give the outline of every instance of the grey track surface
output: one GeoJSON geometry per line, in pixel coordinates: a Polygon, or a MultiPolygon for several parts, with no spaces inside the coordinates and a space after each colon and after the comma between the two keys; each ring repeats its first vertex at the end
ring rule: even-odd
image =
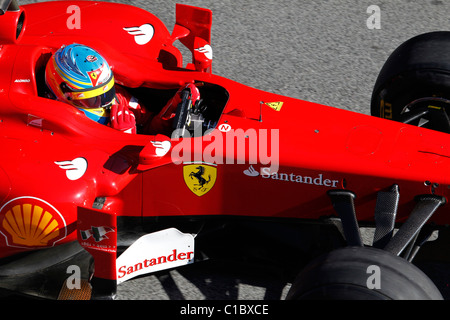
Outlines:
{"type": "Polygon", "coordinates": [[[148,10],[157,15],[171,30],[175,22],[175,2],[210,8],[213,12],[212,45],[214,52],[213,72],[253,87],[276,93],[362,113],[368,113],[372,88],[380,69],[388,55],[402,42],[418,34],[431,31],[448,29],[448,14],[450,7],[450,2],[434,0],[359,1],[355,0],[302,0],[298,1],[280,0],[237,1],[233,0],[206,0],[170,1],[130,1],[130,3],[148,10]],[[365,24],[369,16],[366,9],[371,5],[378,5],[381,11],[381,30],[369,30],[365,24]]]}
{"type": "MultiPolygon", "coordinates": [[[[404,41],[416,35],[429,31],[448,30],[450,6],[450,1],[438,0],[366,0],[299,0],[295,1],[279,0],[236,1],[228,0],[215,1],[211,0],[154,0],[150,1],[119,1],[143,8],[155,14],[172,30],[175,20],[175,2],[208,8],[213,11],[212,45],[214,52],[213,73],[220,75],[259,89],[352,111],[368,114],[372,89],[379,71],[389,54],[404,41]],[[381,29],[369,30],[365,24],[370,15],[366,11],[370,5],[378,5],[381,10],[381,29]]],[[[213,270],[196,266],[128,281],[119,286],[117,299],[252,299],[256,300],[284,298],[290,285],[282,282],[275,272],[259,276],[254,273],[236,270],[231,274],[218,274],[213,270]]],[[[19,1],[25,3],[36,1],[19,1]]]]}

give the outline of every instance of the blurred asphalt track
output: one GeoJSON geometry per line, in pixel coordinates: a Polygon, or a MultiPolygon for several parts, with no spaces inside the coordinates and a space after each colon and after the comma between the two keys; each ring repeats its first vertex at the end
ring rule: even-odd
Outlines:
{"type": "MultiPolygon", "coordinates": [[[[404,41],[421,33],[449,29],[450,1],[442,0],[299,0],[295,1],[281,0],[178,0],[154,0],[150,1],[116,1],[137,6],[147,10],[159,17],[171,31],[175,22],[175,2],[208,8],[213,11],[212,45],[214,53],[213,72],[252,87],[300,99],[368,114],[372,89],[379,71],[389,54],[404,41]],[[367,29],[366,22],[370,15],[366,9],[371,5],[377,5],[381,10],[381,29],[367,29]]],[[[129,281],[119,285],[118,299],[275,299],[284,298],[290,285],[279,281],[276,276],[259,276],[251,272],[239,272],[228,275],[218,274],[207,268],[188,267],[177,271],[167,272],[129,281]]],[[[19,1],[23,4],[37,1],[19,1]]],[[[301,123],[302,119],[291,119],[301,123]]]]}
{"type": "Polygon", "coordinates": [[[144,8],[158,16],[171,31],[175,22],[175,2],[183,3],[211,9],[213,13],[212,42],[214,53],[213,72],[220,75],[259,89],[310,101],[363,113],[368,113],[372,88],[381,67],[390,53],[402,42],[414,36],[425,32],[448,29],[450,2],[435,0],[398,0],[394,1],[380,0],[363,1],[359,0],[300,0],[296,1],[284,0],[241,0],[194,0],[184,1],[161,0],[157,1],[129,1],[129,3],[144,8]],[[366,9],[371,5],[378,5],[381,11],[381,29],[369,30],[365,24],[369,16],[366,9]]]}

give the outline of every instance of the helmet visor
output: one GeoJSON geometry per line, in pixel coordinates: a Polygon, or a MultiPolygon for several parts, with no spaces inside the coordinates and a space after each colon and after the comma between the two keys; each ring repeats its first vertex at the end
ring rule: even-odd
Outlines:
{"type": "Polygon", "coordinates": [[[107,107],[111,105],[115,97],[115,89],[114,87],[113,87],[106,92],[100,95],[91,97],[86,99],[82,99],[72,100],[71,102],[75,105],[79,107],[88,109],[101,108],[107,107]]]}
{"type": "Polygon", "coordinates": [[[72,103],[77,106],[84,108],[96,108],[105,107],[112,103],[115,97],[114,78],[112,75],[107,82],[92,88],[81,90],[76,90],[69,88],[64,82],[60,86],[66,97],[72,103]]]}

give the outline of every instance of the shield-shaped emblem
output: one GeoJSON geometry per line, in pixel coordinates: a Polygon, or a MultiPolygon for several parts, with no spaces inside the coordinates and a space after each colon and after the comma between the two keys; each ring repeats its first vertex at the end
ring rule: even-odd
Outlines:
{"type": "Polygon", "coordinates": [[[215,183],[217,174],[217,169],[215,165],[213,165],[202,163],[192,163],[188,164],[184,164],[183,171],[184,180],[187,186],[192,192],[198,196],[202,196],[211,190],[215,183]]]}

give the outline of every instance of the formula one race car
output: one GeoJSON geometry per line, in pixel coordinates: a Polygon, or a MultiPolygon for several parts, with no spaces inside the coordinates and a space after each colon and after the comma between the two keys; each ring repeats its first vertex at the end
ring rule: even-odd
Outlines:
{"type": "Polygon", "coordinates": [[[292,269],[294,276],[288,299],[443,299],[440,289],[412,261],[440,259],[448,262],[448,240],[449,209],[446,199],[450,194],[450,123],[447,111],[450,100],[450,63],[444,58],[450,51],[450,33],[442,32],[421,35],[406,42],[395,51],[384,66],[375,85],[372,102],[372,116],[360,114],[282,96],[248,87],[212,73],[211,10],[177,4],[175,25],[171,34],[157,17],[144,10],[124,4],[83,1],[37,3],[20,6],[13,0],[0,0],[0,258],[0,288],[7,294],[18,294],[49,299],[113,299],[119,284],[131,278],[208,259],[256,259],[260,265],[273,260],[292,269]],[[73,43],[81,43],[101,52],[112,67],[116,84],[127,89],[154,112],[158,112],[183,84],[195,83],[201,92],[202,106],[192,104],[189,90],[183,91],[173,123],[173,134],[124,133],[93,121],[71,105],[48,98],[44,74],[46,64],[57,49],[73,43]],[[373,243],[364,243],[360,233],[361,226],[375,227],[373,243]],[[181,42],[192,54],[192,61],[185,65],[177,41],[181,42]],[[260,250],[267,249],[266,260],[256,256],[260,250]],[[76,13],[82,13],[82,26],[77,24],[76,13]],[[254,244],[259,250],[246,249],[254,244]],[[287,119],[301,119],[300,124],[287,119]]]}

